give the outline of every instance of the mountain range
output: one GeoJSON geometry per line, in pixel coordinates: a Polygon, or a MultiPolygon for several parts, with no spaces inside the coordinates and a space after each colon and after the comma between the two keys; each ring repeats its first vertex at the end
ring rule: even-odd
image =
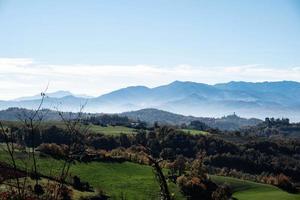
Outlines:
{"type": "MultiPolygon", "coordinates": [[[[253,117],[262,119],[266,117],[287,117],[294,121],[300,121],[300,83],[292,81],[264,82],[233,82],[211,85],[201,83],[191,82],[176,81],[169,84],[153,88],[149,88],[144,86],[135,86],[124,88],[96,97],[85,97],[74,95],[67,91],[60,91],[48,94],[43,106],[45,108],[76,112],[80,109],[80,105],[85,105],[85,111],[95,113],[99,112],[108,113],[118,113],[148,108],[154,108],[185,115],[189,115],[211,117],[221,117],[229,114],[236,113],[241,116],[249,118],[253,117]]],[[[0,109],[6,109],[10,107],[20,107],[30,109],[34,109],[40,103],[40,94],[32,97],[22,97],[14,100],[6,101],[0,101],[0,109]]]]}

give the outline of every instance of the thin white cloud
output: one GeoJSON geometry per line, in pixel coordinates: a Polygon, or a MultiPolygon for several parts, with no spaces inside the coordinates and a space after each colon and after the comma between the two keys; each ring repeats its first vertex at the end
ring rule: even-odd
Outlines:
{"type": "Polygon", "coordinates": [[[28,65],[33,64],[33,59],[25,58],[0,58],[0,65],[3,66],[16,66],[14,65],[20,66],[24,66],[28,65]]]}
{"type": "Polygon", "coordinates": [[[192,81],[212,84],[216,83],[232,81],[270,81],[289,80],[300,81],[300,67],[280,68],[268,67],[261,65],[225,66],[210,67],[185,65],[169,66],[135,65],[131,66],[127,65],[64,65],[42,64],[35,61],[29,58],[0,58],[0,99],[10,99],[22,96],[26,96],[38,93],[44,89],[49,82],[49,92],[59,90],[68,90],[74,93],[91,95],[96,96],[120,88],[135,85],[144,85],[149,87],[153,87],[169,83],[175,80],[192,81]]]}

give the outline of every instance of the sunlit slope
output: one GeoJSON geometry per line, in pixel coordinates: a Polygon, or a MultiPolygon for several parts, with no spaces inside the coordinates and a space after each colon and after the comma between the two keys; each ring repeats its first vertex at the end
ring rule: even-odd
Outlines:
{"type": "Polygon", "coordinates": [[[276,187],[269,185],[252,182],[228,177],[216,176],[211,176],[211,177],[215,182],[220,183],[226,183],[232,187],[234,192],[233,196],[239,200],[264,200],[268,199],[273,200],[300,200],[300,194],[290,194],[276,187]]]}

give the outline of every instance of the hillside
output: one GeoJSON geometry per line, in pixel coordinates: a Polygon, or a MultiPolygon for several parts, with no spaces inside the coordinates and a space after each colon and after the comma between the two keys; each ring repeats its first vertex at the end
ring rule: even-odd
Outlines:
{"type": "Polygon", "coordinates": [[[225,116],[221,118],[211,118],[201,117],[187,116],[176,114],[169,112],[161,110],[155,109],[143,109],[137,111],[125,112],[120,115],[126,116],[132,119],[144,121],[152,124],[156,122],[164,123],[172,125],[188,124],[192,121],[198,120],[213,128],[218,128],[222,130],[236,130],[243,127],[248,126],[254,126],[263,121],[253,118],[250,119],[242,118],[234,114],[232,115],[225,116]]]}
{"type": "MultiPolygon", "coordinates": [[[[153,173],[151,167],[128,162],[119,163],[117,162],[93,162],[89,163],[78,163],[71,168],[71,174],[77,174],[82,180],[89,181],[94,188],[100,188],[107,192],[111,199],[114,200],[120,199],[122,195],[128,199],[137,200],[156,199],[158,195],[158,185],[155,181],[155,178],[153,173]]],[[[300,199],[300,194],[290,194],[280,189],[270,185],[263,184],[227,177],[211,175],[211,179],[215,182],[221,184],[227,183],[232,188],[234,197],[240,200],[262,200],[266,199],[281,200],[295,200],[300,199]]],[[[47,169],[52,168],[53,172],[57,172],[62,164],[62,162],[55,159],[45,157],[39,160],[39,166],[42,172],[46,174],[49,173],[47,169]]],[[[175,193],[176,200],[183,200],[185,199],[175,184],[169,183],[171,191],[175,193]]],[[[0,153],[0,160],[6,159],[4,155],[0,153]]]]}
{"type": "MultiPolygon", "coordinates": [[[[21,108],[12,107],[5,110],[0,110],[0,120],[7,121],[17,121],[33,114],[34,111],[33,110],[21,108]]],[[[39,114],[44,116],[43,120],[46,121],[59,121],[62,119],[61,118],[58,111],[46,109],[41,109],[39,114]]],[[[73,118],[78,116],[78,113],[72,112],[62,112],[65,118],[73,118]]],[[[88,113],[84,113],[85,116],[90,116],[92,115],[88,113]]]]}
{"type": "Polygon", "coordinates": [[[298,200],[300,199],[300,195],[298,194],[291,194],[281,190],[280,189],[270,185],[262,184],[253,182],[229,177],[217,176],[211,176],[212,180],[218,183],[225,183],[229,185],[230,185],[234,192],[233,196],[239,200],[262,200],[266,199],[279,200],[298,200]]]}
{"type": "MultiPolygon", "coordinates": [[[[218,128],[222,130],[236,130],[242,127],[248,126],[252,126],[256,125],[261,122],[261,120],[252,118],[253,119],[247,119],[239,117],[236,115],[230,115],[225,117],[219,118],[208,118],[202,117],[186,116],[173,113],[161,110],[155,109],[143,109],[138,111],[126,112],[117,115],[126,116],[133,120],[140,120],[152,124],[157,121],[163,124],[175,125],[188,124],[192,121],[198,120],[204,123],[213,128],[218,128]]],[[[17,121],[21,117],[28,116],[33,111],[26,109],[11,108],[0,111],[0,120],[11,121],[17,121]]],[[[57,111],[45,109],[41,112],[45,114],[44,121],[60,121],[61,119],[57,111]]],[[[76,113],[64,112],[65,117],[76,117],[77,115],[76,113]]],[[[97,114],[84,113],[84,116],[97,116],[104,115],[99,113],[97,114]]]]}

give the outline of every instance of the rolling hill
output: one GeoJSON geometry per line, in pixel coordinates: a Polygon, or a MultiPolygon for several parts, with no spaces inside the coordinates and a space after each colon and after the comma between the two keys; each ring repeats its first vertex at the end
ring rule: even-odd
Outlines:
{"type": "MultiPolygon", "coordinates": [[[[133,120],[140,120],[152,124],[156,121],[163,124],[173,125],[188,124],[192,121],[197,120],[201,121],[213,128],[218,128],[222,130],[236,130],[242,127],[247,126],[252,126],[256,125],[262,121],[254,118],[250,119],[242,118],[235,115],[230,115],[225,117],[219,118],[208,118],[202,117],[186,116],[173,113],[161,110],[155,109],[143,109],[139,110],[130,112],[126,112],[118,114],[118,115],[127,117],[133,120]]],[[[8,109],[0,111],[0,120],[9,121],[17,121],[25,116],[30,116],[33,111],[28,109],[20,108],[8,108],[8,109]]],[[[41,110],[41,114],[44,114],[44,121],[58,121],[62,120],[57,111],[46,109],[41,110]]],[[[77,115],[77,113],[65,112],[61,114],[63,114],[65,118],[75,118],[77,115]]],[[[89,114],[91,113],[84,113],[84,117],[103,115],[103,113],[89,114]]]]}
{"type": "Polygon", "coordinates": [[[214,128],[218,128],[222,130],[236,130],[243,127],[248,126],[253,126],[258,124],[263,121],[255,118],[245,119],[247,118],[242,118],[234,114],[218,118],[199,117],[189,116],[180,115],[165,111],[156,109],[144,109],[130,112],[125,112],[120,115],[125,116],[131,119],[144,121],[148,123],[153,123],[157,121],[158,122],[173,125],[188,124],[192,121],[197,120],[203,122],[210,127],[214,128]]]}

